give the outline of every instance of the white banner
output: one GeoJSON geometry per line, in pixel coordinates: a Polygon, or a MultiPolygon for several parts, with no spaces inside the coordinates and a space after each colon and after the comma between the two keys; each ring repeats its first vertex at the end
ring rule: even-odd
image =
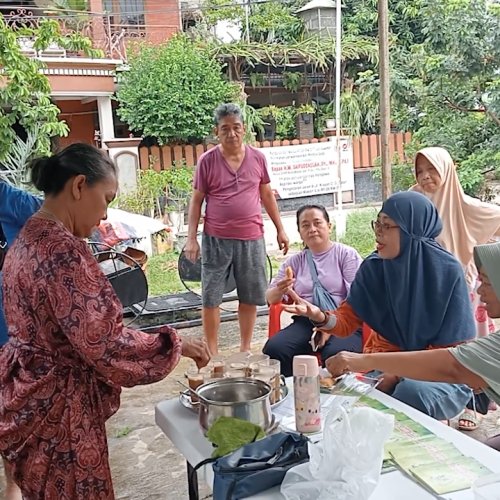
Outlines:
{"type": "MultiPolygon", "coordinates": [[[[266,157],[272,188],[281,199],[311,196],[319,194],[332,193],[338,190],[338,175],[336,146],[335,137],[331,141],[290,146],[266,147],[259,149],[266,157]]],[[[350,137],[341,137],[342,191],[349,191],[354,190],[354,181],[352,143],[350,137]]]]}

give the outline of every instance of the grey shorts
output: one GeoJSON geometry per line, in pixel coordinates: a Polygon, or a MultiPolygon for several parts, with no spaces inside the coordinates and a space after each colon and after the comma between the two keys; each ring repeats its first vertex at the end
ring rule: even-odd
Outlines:
{"type": "Polygon", "coordinates": [[[266,265],[266,255],[264,238],[257,240],[249,240],[223,239],[203,234],[202,243],[202,306],[210,308],[217,307],[221,304],[227,278],[232,268],[236,284],[239,302],[251,305],[266,305],[265,294],[267,288],[266,265]]]}

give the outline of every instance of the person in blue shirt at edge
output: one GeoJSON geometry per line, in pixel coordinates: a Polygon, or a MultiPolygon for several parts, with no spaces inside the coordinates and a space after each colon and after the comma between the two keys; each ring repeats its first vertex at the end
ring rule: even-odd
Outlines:
{"type": "MultiPolygon", "coordinates": [[[[28,219],[39,209],[43,201],[42,199],[23,190],[14,187],[4,181],[0,181],[0,233],[2,233],[8,248],[11,246],[20,231],[28,219]]],[[[0,348],[8,341],[7,331],[7,327],[4,316],[3,309],[2,281],[2,273],[0,270],[0,348]]],[[[6,481],[5,500],[21,500],[22,498],[20,490],[5,470],[6,481]]]]}

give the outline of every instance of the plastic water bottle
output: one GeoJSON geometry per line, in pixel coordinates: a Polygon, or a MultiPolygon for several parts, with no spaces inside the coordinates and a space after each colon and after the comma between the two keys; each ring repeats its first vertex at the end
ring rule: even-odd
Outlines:
{"type": "Polygon", "coordinates": [[[317,357],[308,355],[298,355],[293,358],[294,391],[295,407],[295,413],[296,431],[303,433],[313,433],[321,430],[320,395],[319,370],[317,357]]]}

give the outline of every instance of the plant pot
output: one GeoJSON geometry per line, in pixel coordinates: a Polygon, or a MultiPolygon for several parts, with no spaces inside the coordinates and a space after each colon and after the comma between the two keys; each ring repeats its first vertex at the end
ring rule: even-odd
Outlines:
{"type": "Polygon", "coordinates": [[[182,232],[184,227],[184,212],[180,212],[172,211],[173,212],[169,212],[170,221],[171,221],[173,228],[174,232],[177,233],[182,232]]]}
{"type": "Polygon", "coordinates": [[[336,120],[334,119],[326,119],[326,128],[329,129],[335,129],[336,127],[336,120]]]}

